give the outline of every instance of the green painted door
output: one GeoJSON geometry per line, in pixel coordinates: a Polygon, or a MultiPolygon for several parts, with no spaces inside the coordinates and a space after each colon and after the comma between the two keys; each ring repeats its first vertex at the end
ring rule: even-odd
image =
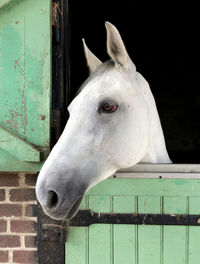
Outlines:
{"type": "Polygon", "coordinates": [[[51,26],[50,22],[51,4],[51,0],[4,0],[0,2],[0,171],[38,171],[40,168],[45,157],[49,153],[50,131],[50,112],[51,90],[51,26]]]}
{"type": "MultiPolygon", "coordinates": [[[[200,248],[199,244],[200,238],[200,227],[175,226],[125,225],[95,224],[88,227],[68,227],[66,247],[66,264],[166,264],[195,264],[200,263],[200,248]]],[[[88,192],[83,201],[81,207],[85,209],[91,209],[97,212],[115,212],[126,213],[130,212],[147,213],[187,214],[200,214],[200,180],[178,179],[128,179],[117,178],[115,179],[109,179],[97,185],[88,192]]]]}

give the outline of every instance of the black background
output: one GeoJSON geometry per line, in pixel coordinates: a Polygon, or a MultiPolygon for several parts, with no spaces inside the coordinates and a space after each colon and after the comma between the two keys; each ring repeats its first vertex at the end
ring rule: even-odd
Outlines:
{"type": "Polygon", "coordinates": [[[199,7],[191,2],[176,2],[176,6],[168,1],[158,3],[151,1],[111,1],[79,1],[71,0],[69,3],[70,25],[70,66],[71,88],[71,99],[75,96],[76,92],[81,84],[88,76],[88,72],[82,46],[82,38],[84,37],[88,46],[91,50],[100,60],[105,61],[109,58],[106,52],[106,33],[104,23],[108,21],[114,24],[118,29],[123,39],[129,54],[136,66],[138,71],[144,76],[149,83],[157,104],[158,110],[163,128],[167,146],[170,156],[175,163],[200,163],[200,98],[199,75],[199,7]]]}

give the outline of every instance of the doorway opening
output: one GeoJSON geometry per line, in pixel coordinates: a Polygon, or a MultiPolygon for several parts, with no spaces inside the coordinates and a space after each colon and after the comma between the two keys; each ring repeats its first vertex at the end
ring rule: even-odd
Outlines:
{"type": "Polygon", "coordinates": [[[156,3],[143,1],[128,1],[119,5],[113,0],[107,1],[103,0],[99,2],[89,1],[82,1],[78,3],[75,1],[69,1],[70,27],[70,47],[71,99],[74,97],[80,85],[88,77],[88,70],[85,61],[81,39],[84,37],[88,46],[100,60],[104,61],[109,58],[106,52],[106,36],[104,22],[108,21],[114,24],[119,30],[131,58],[135,64],[137,69],[145,78],[149,83],[156,102],[164,133],[169,154],[174,163],[200,163],[200,90],[198,76],[200,71],[199,62],[199,54],[198,21],[197,6],[182,3],[177,7],[173,4],[169,2],[163,2],[158,5],[156,3]]]}

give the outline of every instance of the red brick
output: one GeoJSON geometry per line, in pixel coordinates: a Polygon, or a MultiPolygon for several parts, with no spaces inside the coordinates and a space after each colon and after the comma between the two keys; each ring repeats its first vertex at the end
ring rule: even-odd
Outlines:
{"type": "Polygon", "coordinates": [[[19,186],[18,175],[16,173],[12,173],[0,172],[0,186],[19,186]]]}
{"type": "Polygon", "coordinates": [[[36,236],[25,236],[25,247],[36,247],[36,236]]]}
{"type": "Polygon", "coordinates": [[[13,204],[0,204],[0,217],[3,216],[8,216],[6,217],[15,216],[22,216],[22,207],[21,205],[13,204]]]}
{"type": "Polygon", "coordinates": [[[15,235],[0,235],[0,247],[6,247],[4,248],[11,247],[20,247],[20,237],[15,235]]]}
{"type": "Polygon", "coordinates": [[[37,252],[35,251],[29,251],[22,250],[18,251],[13,251],[13,262],[16,263],[24,263],[33,264],[37,263],[37,252]]]}
{"type": "Polygon", "coordinates": [[[6,232],[7,230],[7,221],[5,220],[0,220],[0,232],[6,232]]]}
{"type": "Polygon", "coordinates": [[[36,222],[32,221],[27,221],[15,220],[11,220],[10,226],[11,228],[11,232],[24,233],[35,233],[36,231],[36,222]]]}
{"type": "Polygon", "coordinates": [[[0,263],[8,262],[9,261],[8,258],[8,251],[4,251],[0,250],[0,263]]]}
{"type": "Polygon", "coordinates": [[[39,175],[35,174],[26,174],[25,177],[25,181],[26,185],[33,186],[37,185],[36,184],[37,176],[39,175]]]}
{"type": "Polygon", "coordinates": [[[26,216],[33,217],[31,216],[36,217],[37,215],[37,204],[28,204],[27,206],[26,204],[25,212],[25,216],[26,216]]]}
{"type": "Polygon", "coordinates": [[[4,201],[5,199],[5,190],[4,189],[0,189],[0,201],[4,201]]]}
{"type": "Polygon", "coordinates": [[[36,200],[35,189],[11,189],[9,193],[10,197],[10,201],[29,201],[36,200]]]}

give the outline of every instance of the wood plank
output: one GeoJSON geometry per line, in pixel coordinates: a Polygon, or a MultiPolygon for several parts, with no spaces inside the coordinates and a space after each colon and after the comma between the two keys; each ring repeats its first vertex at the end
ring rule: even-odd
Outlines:
{"type": "Polygon", "coordinates": [[[0,158],[1,156],[0,163],[0,170],[3,171],[8,171],[9,168],[9,171],[15,171],[32,172],[36,172],[40,171],[41,168],[44,162],[23,162],[17,159],[13,156],[12,156],[4,150],[0,149],[0,158]]]}
{"type": "Polygon", "coordinates": [[[137,228],[136,226],[128,225],[115,225],[114,228],[114,255],[114,264],[122,264],[120,263],[127,264],[136,264],[137,256],[137,250],[136,246],[137,240],[137,228]]]}
{"type": "MultiPolygon", "coordinates": [[[[146,264],[152,263],[156,264],[160,264],[161,244],[161,227],[159,226],[138,226],[138,259],[139,263],[146,264]]],[[[160,213],[161,211],[161,198],[159,197],[142,196],[138,197],[138,212],[141,213],[160,213]]]]}
{"type": "Polygon", "coordinates": [[[66,249],[66,256],[65,258],[66,264],[87,264],[88,262],[88,227],[83,227],[79,228],[75,227],[70,227],[68,230],[67,234],[66,249]]]}
{"type": "Polygon", "coordinates": [[[200,237],[200,228],[198,227],[189,227],[189,239],[188,244],[189,242],[188,249],[188,254],[189,264],[195,264],[200,263],[200,249],[199,245],[200,237]]]}
{"type": "Polygon", "coordinates": [[[25,88],[24,67],[24,42],[25,44],[24,35],[24,29],[25,25],[24,16],[24,1],[23,1],[10,10],[3,9],[0,18],[0,34],[1,38],[0,45],[0,61],[1,63],[0,80],[1,93],[0,102],[4,107],[1,108],[0,119],[0,123],[2,126],[21,138],[25,139],[26,137],[25,133],[27,122],[25,111],[26,100],[25,100],[23,92],[25,88]]]}
{"type": "Polygon", "coordinates": [[[92,225],[89,229],[89,263],[96,264],[103,264],[101,263],[111,264],[112,262],[112,237],[111,239],[112,233],[112,229],[111,225],[104,224],[106,225],[92,225]]]}
{"type": "Polygon", "coordinates": [[[160,197],[148,196],[139,196],[138,199],[138,213],[142,213],[146,214],[150,213],[151,214],[160,214],[161,212],[161,199],[160,197]]]}
{"type": "Polygon", "coordinates": [[[163,237],[163,263],[166,264],[170,264],[174,263],[179,264],[187,264],[187,260],[186,258],[187,252],[186,248],[187,246],[187,242],[186,227],[178,226],[164,226],[163,237]]]}
{"type": "Polygon", "coordinates": [[[150,196],[199,196],[200,185],[200,181],[197,179],[190,180],[188,179],[130,179],[114,178],[116,179],[109,178],[90,189],[87,194],[91,196],[96,195],[119,195],[138,196],[146,194],[150,196]]]}
{"type": "Polygon", "coordinates": [[[50,142],[50,113],[51,109],[50,105],[51,97],[51,20],[51,1],[48,0],[42,1],[37,0],[39,4],[36,4],[36,0],[31,0],[27,1],[24,1],[24,17],[25,21],[24,32],[24,53],[26,54],[24,58],[24,82],[25,80],[24,96],[26,99],[26,116],[28,123],[26,126],[26,140],[38,146],[49,146],[50,142]],[[33,14],[37,15],[37,19],[33,15],[33,14]],[[32,44],[34,39],[34,45],[32,44]],[[41,118],[42,115],[45,118],[41,118]]]}
{"type": "MultiPolygon", "coordinates": [[[[200,252],[199,248],[200,234],[200,228],[190,226],[189,229],[189,239],[188,244],[189,242],[188,248],[189,264],[193,264],[200,263],[200,252]]],[[[189,213],[192,214],[200,214],[200,197],[189,197],[189,213]]]]}
{"type": "MultiPolygon", "coordinates": [[[[164,226],[163,229],[163,263],[168,264],[174,263],[179,264],[185,263],[186,264],[188,263],[188,227],[180,226],[164,226]]],[[[163,213],[182,214],[188,213],[189,209],[188,208],[189,202],[188,197],[180,197],[176,196],[174,197],[164,197],[163,200],[163,213]]]]}
{"type": "Polygon", "coordinates": [[[171,197],[165,197],[167,196],[163,197],[163,213],[166,214],[184,214],[189,213],[188,210],[189,202],[188,197],[181,197],[177,196],[171,197]]]}
{"type": "MultiPolygon", "coordinates": [[[[161,246],[161,227],[157,226],[147,226],[143,225],[145,226],[138,226],[138,263],[147,264],[151,263],[156,264],[160,264],[161,246]]],[[[172,262],[175,263],[177,262],[172,262]]]]}
{"type": "MultiPolygon", "coordinates": [[[[136,264],[137,262],[137,226],[133,225],[122,225],[118,224],[120,225],[114,225],[114,241],[113,239],[114,247],[114,264],[136,264]]],[[[117,212],[122,213],[136,212],[137,210],[137,203],[136,197],[132,196],[114,196],[113,199],[113,211],[117,213],[117,212]]]]}
{"type": "Polygon", "coordinates": [[[200,197],[198,196],[191,196],[193,197],[189,197],[189,214],[199,214],[200,216],[200,197]]]}
{"type": "MultiPolygon", "coordinates": [[[[103,264],[101,263],[111,264],[112,262],[113,257],[112,253],[113,239],[113,232],[112,225],[102,225],[94,224],[96,225],[92,225],[89,229],[89,263],[96,264],[103,264]]],[[[100,211],[105,210],[103,211],[110,212],[111,210],[111,201],[109,196],[95,196],[93,197],[89,197],[89,207],[93,210],[100,211]]]]}
{"type": "Polygon", "coordinates": [[[113,211],[117,213],[126,213],[137,212],[137,197],[135,196],[130,196],[126,195],[122,196],[115,195],[117,196],[113,196],[112,203],[113,201],[113,211]]]}
{"type": "Polygon", "coordinates": [[[11,155],[22,161],[33,162],[40,162],[40,151],[24,140],[17,136],[12,133],[6,129],[0,126],[0,148],[7,152],[11,155]]]}
{"type": "MultiPolygon", "coordinates": [[[[88,247],[89,231],[89,227],[68,227],[67,232],[67,237],[65,246],[66,258],[66,264],[78,264],[76,263],[83,264],[88,264],[88,251],[89,251],[88,247]]],[[[88,207],[88,197],[84,196],[80,206],[81,209],[87,209],[88,207]]]]}

